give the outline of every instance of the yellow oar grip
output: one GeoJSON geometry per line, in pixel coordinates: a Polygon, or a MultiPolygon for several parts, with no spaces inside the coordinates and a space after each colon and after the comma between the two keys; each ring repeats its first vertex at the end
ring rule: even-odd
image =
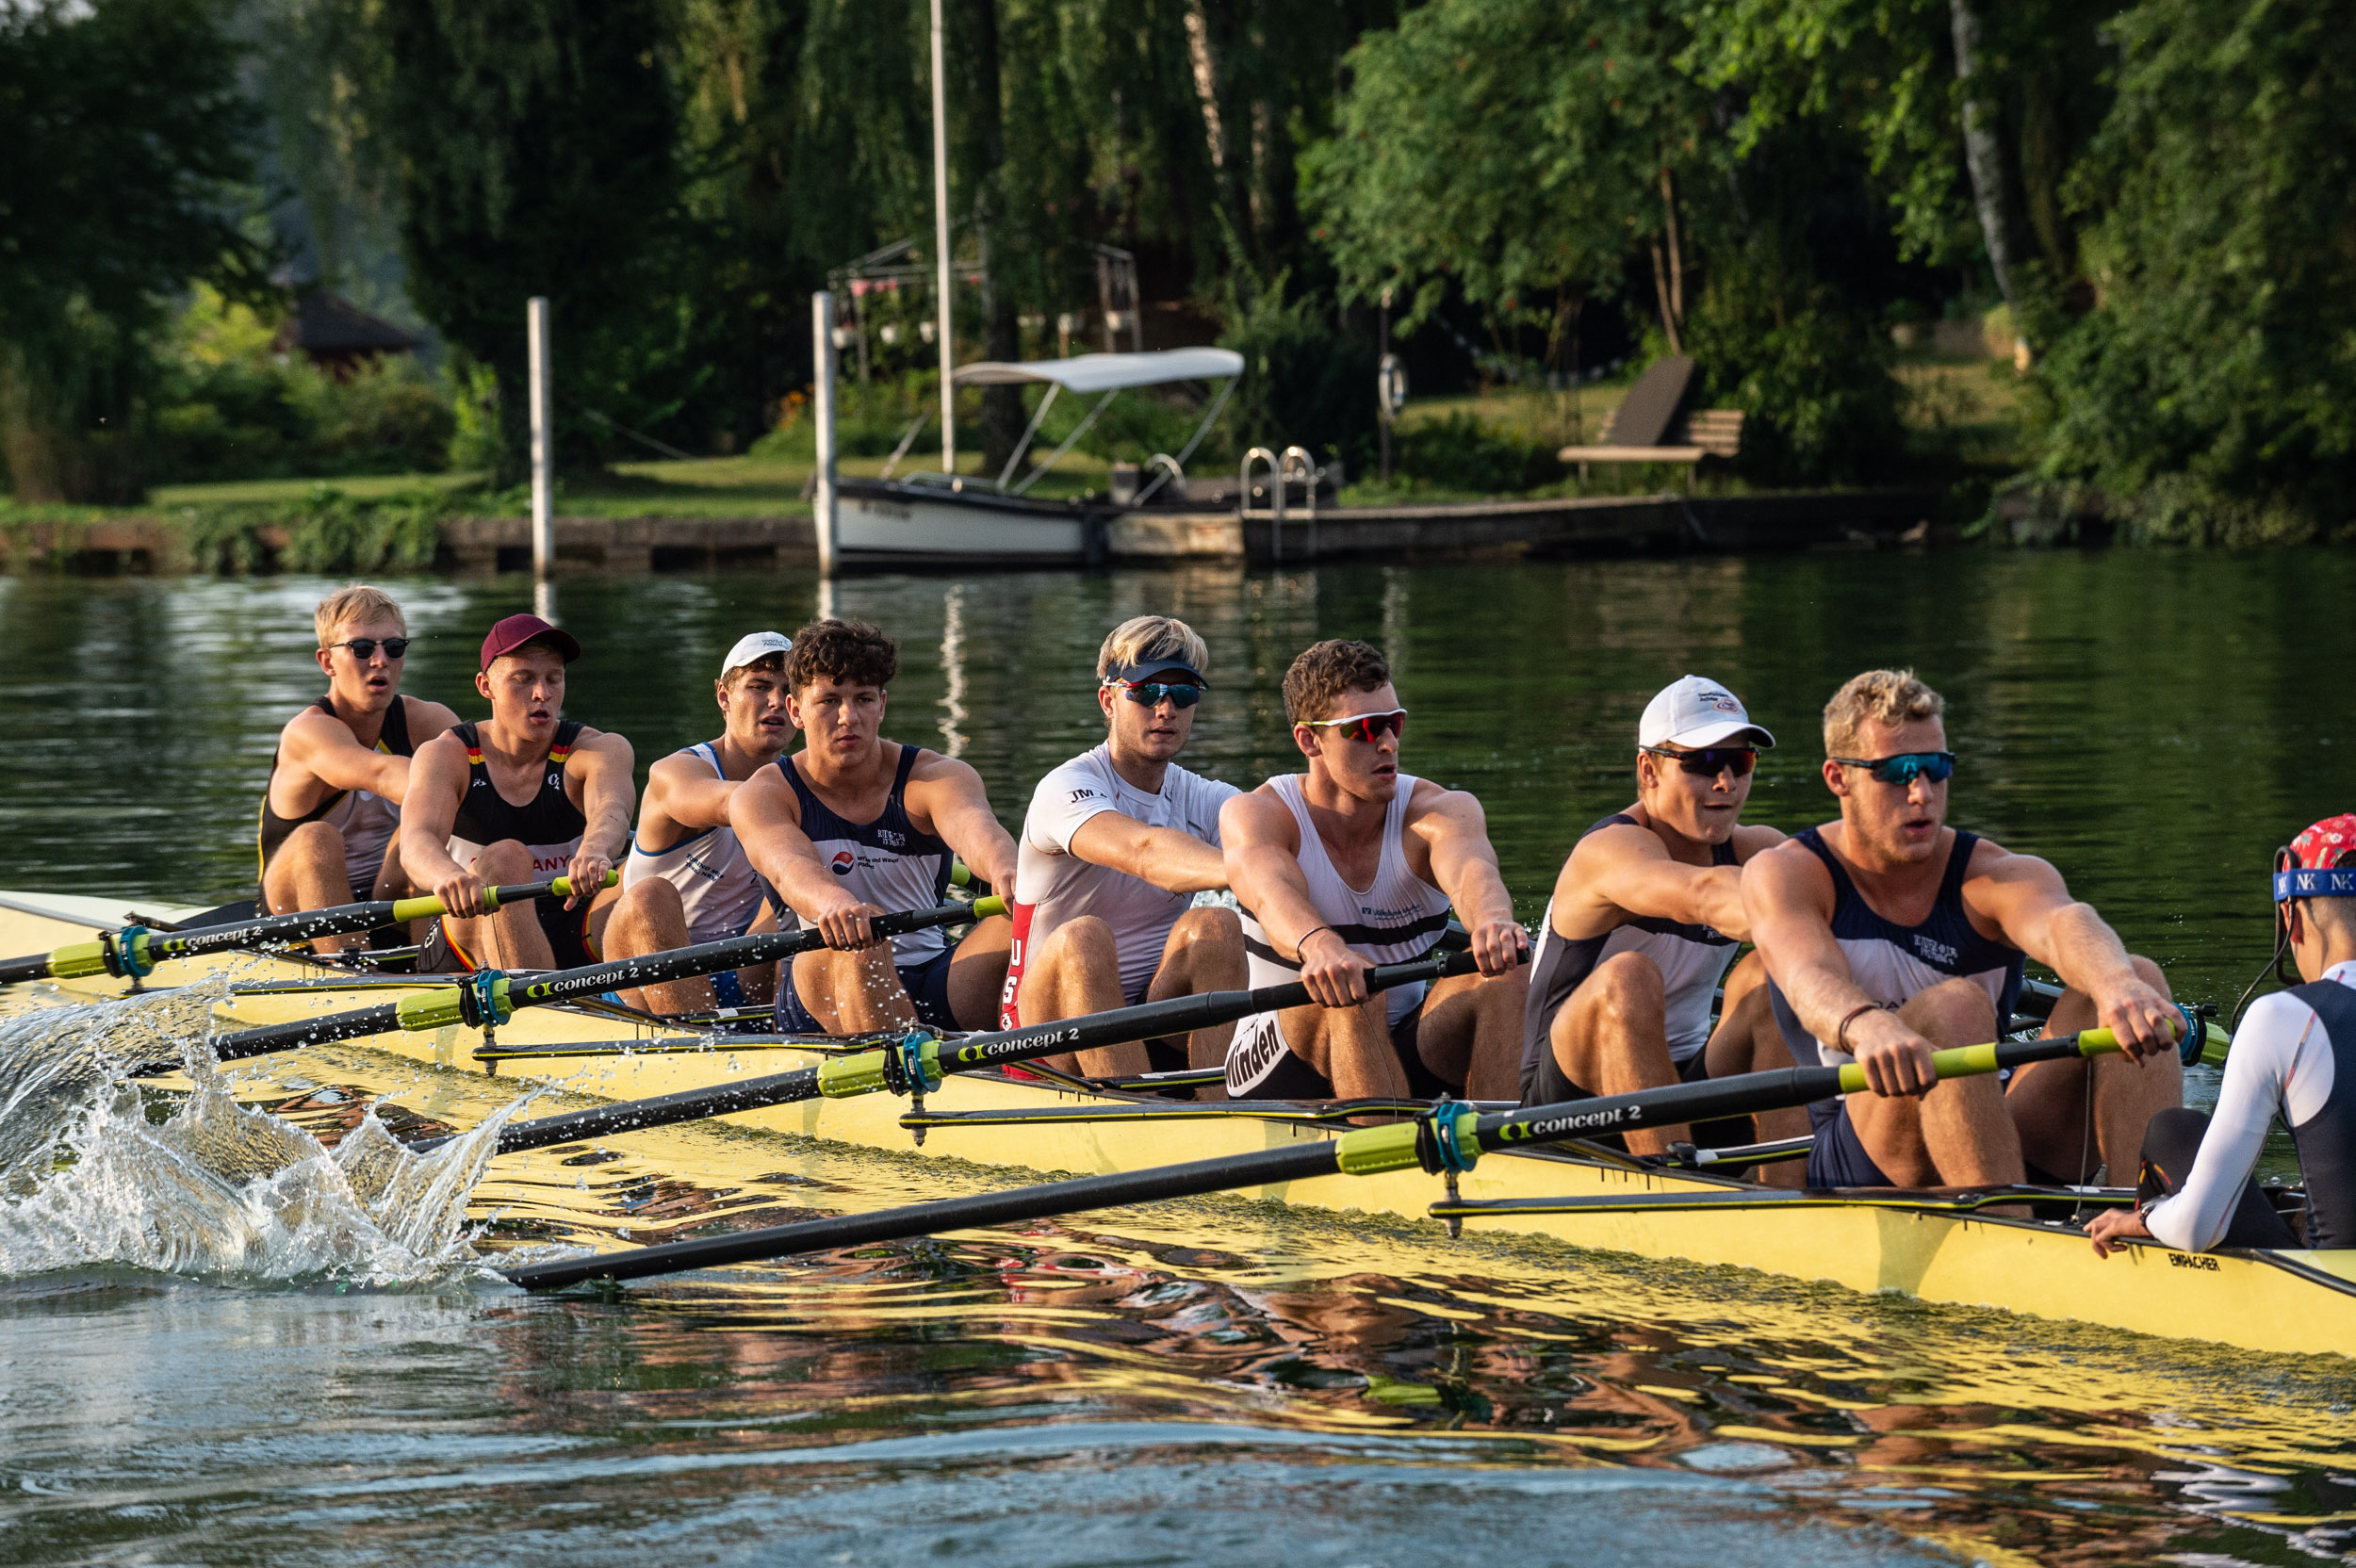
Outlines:
{"type": "Polygon", "coordinates": [[[394,900],[392,907],[392,922],[398,923],[438,916],[445,912],[443,903],[436,897],[428,896],[394,900]]]}
{"type": "Polygon", "coordinates": [[[960,859],[953,859],[950,874],[950,881],[952,885],[963,887],[970,884],[973,879],[971,869],[960,859]]]}
{"type": "Polygon", "coordinates": [[[1005,898],[1000,895],[992,894],[975,899],[971,907],[976,920],[1007,913],[1005,898]]]}
{"type": "MultiPolygon", "coordinates": [[[[2000,1070],[1997,1044],[1989,1043],[1934,1052],[1933,1060],[1935,1074],[1939,1080],[1989,1073],[2000,1070]]],[[[2087,1057],[2119,1050],[2113,1033],[2105,1028],[2082,1032],[2075,1037],[2079,1054],[2087,1057]]],[[[1853,1063],[1841,1068],[1841,1088],[1843,1093],[1866,1092],[1870,1086],[1862,1068],[1853,1063]]]]}

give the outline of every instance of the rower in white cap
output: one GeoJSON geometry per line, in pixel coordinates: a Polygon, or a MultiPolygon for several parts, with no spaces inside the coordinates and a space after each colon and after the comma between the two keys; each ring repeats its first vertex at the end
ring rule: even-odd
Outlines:
{"type": "MultiPolygon", "coordinates": [[[[623,898],[607,929],[605,947],[608,957],[627,956],[778,929],[781,905],[744,853],[729,816],[738,785],[778,758],[793,737],[784,664],[793,642],[777,631],[758,631],[741,638],[725,656],[714,694],[725,724],[720,737],[681,749],[652,763],[623,875],[623,898]]],[[[774,1000],[777,966],[773,963],[645,988],[645,1004],[659,1012],[687,1012],[721,1004],[768,1006],[774,1000]]]]}
{"type": "MultiPolygon", "coordinates": [[[[1756,956],[1733,963],[1748,931],[1741,901],[1740,865],[1785,838],[1773,826],[1741,824],[1759,749],[1775,745],[1773,734],[1751,721],[1742,702],[1716,681],[1689,674],[1658,693],[1640,717],[1636,760],[1638,800],[1587,828],[1563,865],[1541,924],[1525,1010],[1521,1091],[1525,1103],[1551,1103],[1793,1065],[1766,1004],[1763,970],[1756,956]],[[1710,1005],[1723,978],[1726,1001],[1713,1028],[1710,1005]]],[[[1690,1134],[1677,1125],[1628,1131],[1630,1152],[1658,1155],[1690,1134]]],[[[1760,1114],[1755,1130],[1761,1140],[1806,1135],[1805,1110],[1760,1114]]],[[[1796,1165],[1768,1168],[1797,1180],[1796,1165]]]]}

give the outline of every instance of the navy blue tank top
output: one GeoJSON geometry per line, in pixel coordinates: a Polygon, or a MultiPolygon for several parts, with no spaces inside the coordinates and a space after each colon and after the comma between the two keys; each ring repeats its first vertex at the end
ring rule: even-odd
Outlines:
{"type": "MultiPolygon", "coordinates": [[[[1836,888],[1831,931],[1847,958],[1855,983],[1870,999],[1894,1005],[1949,979],[1965,978],[1981,986],[1989,995],[2000,1029],[2014,1013],[2023,975],[2024,954],[2008,944],[1981,935],[1972,924],[1960,894],[1978,836],[1957,829],[1934,906],[1922,923],[1906,926],[1884,918],[1869,906],[1817,828],[1808,828],[1794,837],[1824,862],[1836,888]]],[[[1798,1064],[1845,1065],[1853,1058],[1809,1035],[1781,991],[1771,984],[1770,1001],[1778,1024],[1798,1064]]]]}
{"type": "MultiPolygon", "coordinates": [[[[946,901],[953,855],[948,844],[937,835],[916,831],[906,809],[905,792],[921,749],[904,743],[892,784],[881,813],[872,823],[852,824],[832,811],[804,779],[793,757],[780,758],[777,763],[797,794],[803,833],[812,841],[820,858],[855,897],[889,914],[939,906],[946,901]]],[[[895,967],[909,968],[930,960],[948,946],[947,933],[937,927],[892,938],[895,967]]]]}
{"type": "Polygon", "coordinates": [[[2328,1034],[2335,1066],[2331,1091],[2316,1114],[2290,1130],[2301,1168],[2307,1201],[2307,1246],[2315,1250],[2356,1247],[2356,991],[2327,979],[2293,988],[2290,993],[2314,1009],[2328,1034]]]}

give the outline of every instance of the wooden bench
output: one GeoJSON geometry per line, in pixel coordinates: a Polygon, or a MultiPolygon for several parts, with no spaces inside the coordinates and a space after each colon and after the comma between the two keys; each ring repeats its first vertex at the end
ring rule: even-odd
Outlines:
{"type": "Polygon", "coordinates": [[[1562,448],[1558,455],[1563,461],[1582,464],[1602,462],[1697,464],[1705,455],[1732,459],[1739,453],[1744,413],[1741,409],[1700,410],[1683,419],[1669,433],[1666,445],[1643,447],[1609,445],[1562,448]]]}
{"type": "Polygon", "coordinates": [[[1667,356],[1650,366],[1625,396],[1600,445],[1565,447],[1558,454],[1562,461],[1578,464],[1582,481],[1591,463],[1671,463],[1687,465],[1689,489],[1693,468],[1705,456],[1734,457],[1739,451],[1743,412],[1730,409],[1708,410],[1682,416],[1679,412],[1693,379],[1693,362],[1682,356],[1667,356]]]}

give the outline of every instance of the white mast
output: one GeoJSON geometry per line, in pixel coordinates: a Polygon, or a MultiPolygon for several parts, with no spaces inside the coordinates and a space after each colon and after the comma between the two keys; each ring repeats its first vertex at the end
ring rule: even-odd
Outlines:
{"type": "Polygon", "coordinates": [[[933,131],[935,168],[938,337],[940,353],[943,473],[956,473],[956,447],[953,372],[954,353],[952,335],[949,182],[945,102],[944,35],[941,0],[930,0],[933,131]]]}

